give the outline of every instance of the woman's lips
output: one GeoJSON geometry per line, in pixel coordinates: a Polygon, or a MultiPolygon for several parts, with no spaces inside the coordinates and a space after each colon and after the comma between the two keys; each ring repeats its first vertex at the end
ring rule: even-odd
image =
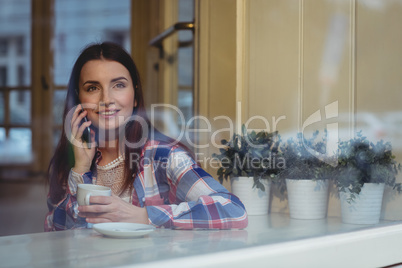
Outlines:
{"type": "Polygon", "coordinates": [[[104,111],[99,111],[98,113],[101,117],[106,118],[110,118],[114,117],[118,114],[119,110],[106,110],[104,111]]]}

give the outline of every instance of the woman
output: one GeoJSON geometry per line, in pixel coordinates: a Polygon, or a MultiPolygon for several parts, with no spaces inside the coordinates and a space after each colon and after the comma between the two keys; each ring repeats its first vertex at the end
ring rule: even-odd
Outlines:
{"type": "Polygon", "coordinates": [[[119,46],[111,43],[89,45],[78,58],[73,68],[68,87],[67,98],[64,114],[64,132],[49,166],[49,179],[50,187],[48,199],[49,212],[45,221],[45,231],[51,231],[87,227],[87,223],[116,222],[129,222],[149,224],[159,227],[190,229],[195,228],[246,228],[248,220],[244,207],[238,198],[230,193],[197,165],[186,148],[153,128],[145,112],[142,89],[137,69],[129,54],[119,46]],[[104,185],[112,188],[112,196],[90,196],[90,206],[78,206],[76,199],[77,185],[81,183],[104,185]],[[90,140],[83,141],[85,130],[90,127],[90,140]]]}

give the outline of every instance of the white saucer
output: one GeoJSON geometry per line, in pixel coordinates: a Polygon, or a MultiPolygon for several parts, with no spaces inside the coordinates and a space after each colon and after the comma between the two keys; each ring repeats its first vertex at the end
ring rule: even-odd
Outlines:
{"type": "Polygon", "coordinates": [[[155,230],[155,227],[150,225],[134,223],[114,222],[110,223],[99,223],[93,225],[93,229],[102,234],[109,237],[120,238],[127,238],[138,237],[146,235],[155,230]]]}

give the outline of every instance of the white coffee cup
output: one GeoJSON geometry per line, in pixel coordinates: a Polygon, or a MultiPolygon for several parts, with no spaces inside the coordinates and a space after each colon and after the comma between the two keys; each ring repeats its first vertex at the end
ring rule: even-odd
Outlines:
{"type": "Polygon", "coordinates": [[[91,184],[78,184],[77,193],[77,200],[79,205],[90,205],[90,197],[93,196],[111,196],[111,188],[109,187],[91,184]]]}

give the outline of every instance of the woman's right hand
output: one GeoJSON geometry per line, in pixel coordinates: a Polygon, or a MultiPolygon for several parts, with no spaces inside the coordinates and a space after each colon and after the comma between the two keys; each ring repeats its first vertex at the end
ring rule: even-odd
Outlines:
{"type": "Polygon", "coordinates": [[[80,174],[90,171],[91,164],[95,154],[96,149],[95,142],[95,134],[92,128],[90,133],[91,145],[88,149],[88,144],[82,141],[82,138],[84,130],[91,125],[91,121],[83,122],[84,117],[87,115],[87,111],[85,110],[81,113],[81,105],[78,105],[75,110],[72,117],[71,124],[71,134],[70,141],[72,141],[75,161],[75,164],[73,168],[74,171],[80,174]]]}

